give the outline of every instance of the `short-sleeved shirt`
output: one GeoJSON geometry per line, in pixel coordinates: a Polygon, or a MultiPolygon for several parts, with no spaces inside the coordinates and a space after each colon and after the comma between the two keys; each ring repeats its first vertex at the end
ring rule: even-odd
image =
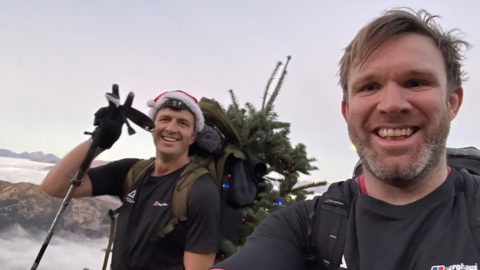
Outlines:
{"type": "MultiPolygon", "coordinates": [[[[153,269],[184,269],[183,262],[183,255],[184,251],[196,253],[216,253],[219,245],[220,234],[219,230],[220,208],[220,200],[217,188],[208,174],[200,177],[195,181],[189,193],[187,203],[187,221],[177,227],[163,238],[158,237],[157,231],[165,226],[173,217],[171,206],[174,189],[180,175],[187,165],[176,171],[159,177],[150,176],[153,168],[136,182],[132,188],[123,199],[123,204],[120,211],[117,223],[112,259],[113,270],[134,269],[148,270],[153,269]]],[[[129,170],[139,159],[123,159],[89,170],[88,174],[91,180],[93,195],[112,195],[121,197],[123,193],[124,181],[129,170]]]]}
{"type": "MultiPolygon", "coordinates": [[[[352,180],[351,189],[352,203],[347,229],[347,235],[344,253],[344,269],[375,270],[385,269],[400,270],[422,270],[477,269],[480,265],[480,255],[470,230],[465,193],[455,191],[456,183],[463,180],[459,172],[453,168],[446,181],[435,190],[420,200],[404,205],[392,205],[361,193],[358,184],[352,180]]],[[[296,203],[272,214],[261,223],[247,240],[246,245],[238,249],[236,254],[215,266],[213,269],[242,270],[274,270],[305,269],[304,252],[303,245],[306,241],[309,219],[307,209],[318,202],[319,197],[312,200],[296,203]]],[[[322,246],[317,242],[317,249],[322,246]]]]}

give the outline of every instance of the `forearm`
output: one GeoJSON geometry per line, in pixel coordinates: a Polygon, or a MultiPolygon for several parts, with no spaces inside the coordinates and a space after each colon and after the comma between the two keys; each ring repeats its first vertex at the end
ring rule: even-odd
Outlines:
{"type": "Polygon", "coordinates": [[[213,266],[215,255],[214,253],[203,254],[199,253],[194,253],[185,251],[184,254],[184,262],[185,270],[207,270],[213,266]]]}
{"type": "Polygon", "coordinates": [[[316,201],[298,202],[277,211],[271,214],[260,223],[255,229],[252,235],[249,236],[245,245],[234,254],[225,260],[215,265],[212,269],[245,270],[289,270],[291,269],[302,270],[306,269],[305,264],[303,248],[310,243],[307,241],[307,233],[309,221],[309,210],[316,201]]]}
{"type": "MultiPolygon", "coordinates": [[[[71,184],[70,179],[74,176],[83,160],[89,148],[87,142],[83,142],[71,151],[54,166],[51,169],[40,185],[40,189],[47,193],[49,195],[55,197],[64,197],[66,194],[71,184]]],[[[91,184],[87,174],[85,173],[82,179],[82,184],[75,189],[73,196],[76,197],[91,196],[91,184]]],[[[94,154],[96,156],[101,153],[101,149],[94,154]]]]}

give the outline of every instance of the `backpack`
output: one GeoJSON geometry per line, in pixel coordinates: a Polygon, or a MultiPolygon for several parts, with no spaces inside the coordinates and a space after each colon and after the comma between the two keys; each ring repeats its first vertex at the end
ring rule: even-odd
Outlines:
{"type": "MultiPolygon", "coordinates": [[[[319,269],[323,270],[346,269],[341,267],[344,252],[347,230],[347,226],[351,204],[350,187],[355,178],[362,174],[363,170],[360,160],[354,168],[353,178],[344,181],[331,184],[326,192],[320,196],[315,198],[316,202],[310,206],[308,210],[310,222],[308,223],[307,236],[307,242],[304,247],[304,256],[306,267],[308,270],[319,269]]],[[[467,209],[471,231],[480,253],[480,219],[478,216],[480,212],[480,198],[476,198],[477,191],[480,185],[480,150],[473,147],[467,147],[465,148],[447,148],[447,165],[459,170],[464,179],[463,185],[456,185],[456,192],[464,192],[467,204],[467,209]]]]}
{"type": "MultiPolygon", "coordinates": [[[[243,217],[242,209],[254,203],[257,193],[257,185],[264,181],[263,177],[266,173],[267,166],[256,157],[241,148],[241,139],[232,123],[228,119],[219,103],[207,98],[202,98],[198,103],[204,115],[205,123],[217,131],[222,139],[222,145],[221,149],[213,153],[202,152],[198,145],[194,144],[190,147],[189,154],[191,161],[184,170],[177,181],[173,195],[172,202],[173,217],[166,226],[157,229],[157,235],[162,238],[187,219],[188,212],[187,205],[188,194],[196,179],[203,175],[208,173],[217,186],[221,198],[220,233],[223,243],[227,240],[236,246],[239,229],[243,217]]],[[[143,177],[154,164],[156,158],[152,158],[137,161],[127,173],[123,190],[126,195],[136,182],[143,177]]],[[[119,213],[120,208],[108,211],[111,221],[110,239],[106,251],[103,270],[105,269],[113,241],[114,231],[116,220],[115,215],[119,213]]],[[[226,252],[221,246],[217,256],[223,256],[226,252]]]]}

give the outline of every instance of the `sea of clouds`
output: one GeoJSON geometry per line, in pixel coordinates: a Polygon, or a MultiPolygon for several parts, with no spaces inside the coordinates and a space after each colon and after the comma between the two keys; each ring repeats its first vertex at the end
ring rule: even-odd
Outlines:
{"type": "MultiPolygon", "coordinates": [[[[102,268],[105,253],[103,251],[106,247],[108,239],[90,239],[70,234],[60,232],[54,234],[43,256],[37,269],[54,270],[76,269],[81,270],[87,269],[94,270],[102,268]]],[[[47,233],[43,232],[34,233],[25,231],[19,225],[0,233],[0,265],[1,269],[12,270],[21,270],[30,269],[38,254],[47,233]]]]}
{"type": "Polygon", "coordinates": [[[36,162],[25,159],[2,157],[0,157],[0,180],[11,182],[11,183],[28,182],[36,184],[40,184],[41,182],[48,172],[49,168],[53,167],[53,164],[47,163],[36,162]]]}
{"type": "MultiPolygon", "coordinates": [[[[100,239],[91,239],[64,232],[55,232],[43,256],[37,269],[40,270],[66,270],[64,269],[81,270],[85,269],[94,270],[101,269],[103,265],[104,251],[108,242],[108,238],[100,239]]],[[[35,232],[26,231],[18,225],[14,227],[0,232],[0,269],[13,270],[20,270],[31,269],[32,265],[35,260],[48,232],[43,231],[35,232]]],[[[52,164],[36,162],[24,159],[0,157],[0,180],[8,181],[12,183],[27,182],[39,184],[48,172],[52,164]]]]}

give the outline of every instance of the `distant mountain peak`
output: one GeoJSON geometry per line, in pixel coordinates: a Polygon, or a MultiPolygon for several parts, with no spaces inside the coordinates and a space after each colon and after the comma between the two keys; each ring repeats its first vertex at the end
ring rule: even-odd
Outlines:
{"type": "Polygon", "coordinates": [[[52,163],[56,163],[61,159],[56,156],[52,154],[46,154],[46,155],[41,151],[32,152],[30,153],[25,151],[19,154],[15,153],[10,150],[6,149],[0,149],[0,156],[3,157],[19,158],[26,159],[39,162],[52,163]]]}

